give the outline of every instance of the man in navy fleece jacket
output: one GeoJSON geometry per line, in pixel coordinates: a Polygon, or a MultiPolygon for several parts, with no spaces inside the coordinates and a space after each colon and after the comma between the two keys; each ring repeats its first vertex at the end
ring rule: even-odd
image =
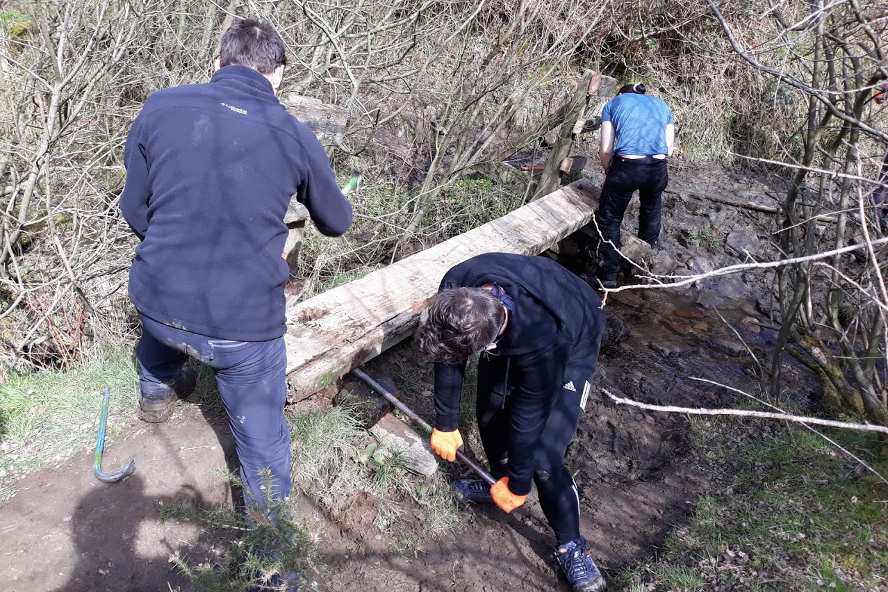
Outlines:
{"type": "Polygon", "coordinates": [[[275,96],[285,67],[285,45],[271,26],[250,19],[237,21],[223,35],[217,69],[209,83],[171,88],[151,94],[131,128],[124,153],[127,176],[119,207],[140,242],[130,271],[129,294],[142,319],[143,334],[137,349],[141,396],[141,418],[152,423],[168,419],[177,395],[186,396],[194,387],[194,375],[184,368],[189,355],[213,367],[235,441],[248,505],[266,507],[271,499],[287,497],[291,489],[289,432],[282,411],[286,399],[285,304],[284,291],[289,269],[282,256],[287,233],[283,219],[292,195],[305,205],[318,229],[327,236],[343,235],[352,222],[352,208],[338,188],[325,151],[309,129],[290,115],[275,96]]]}

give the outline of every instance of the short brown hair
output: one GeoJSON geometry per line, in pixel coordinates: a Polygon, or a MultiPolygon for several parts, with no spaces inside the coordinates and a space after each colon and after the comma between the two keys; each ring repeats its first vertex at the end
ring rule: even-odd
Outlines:
{"type": "Polygon", "coordinates": [[[221,67],[232,65],[241,65],[250,67],[264,74],[271,74],[278,66],[286,65],[285,46],[280,36],[270,24],[247,18],[236,20],[224,33],[221,40],[219,61],[221,67]]]}
{"type": "Polygon", "coordinates": [[[505,311],[501,302],[488,290],[481,288],[457,288],[440,291],[434,298],[425,314],[416,333],[416,338],[420,351],[437,361],[448,363],[458,363],[481,351],[495,340],[505,320],[505,311]]]}

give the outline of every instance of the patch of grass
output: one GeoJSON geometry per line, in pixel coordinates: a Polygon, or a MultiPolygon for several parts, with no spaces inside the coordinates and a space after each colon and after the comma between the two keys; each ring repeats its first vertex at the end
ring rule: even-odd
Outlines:
{"type": "Polygon", "coordinates": [[[294,455],[293,470],[294,484],[307,494],[316,498],[323,503],[330,501],[331,497],[336,495],[335,488],[343,485],[342,481],[348,481],[351,477],[341,470],[350,460],[357,449],[356,443],[363,434],[356,419],[343,407],[334,407],[325,410],[289,416],[294,455]]]}
{"type": "Polygon", "coordinates": [[[438,477],[426,483],[419,483],[415,485],[411,493],[412,500],[422,508],[421,521],[425,531],[436,537],[444,535],[453,531],[458,523],[459,517],[457,503],[447,482],[438,476],[438,477]]]}
{"type": "Polygon", "coordinates": [[[410,540],[395,541],[400,546],[411,547],[424,538],[441,536],[453,530],[458,522],[457,506],[448,484],[440,473],[429,479],[412,474],[397,455],[373,454],[375,440],[360,428],[348,409],[341,407],[335,407],[290,418],[294,444],[294,483],[307,495],[313,498],[334,514],[342,512],[356,495],[369,494],[375,502],[377,514],[375,524],[383,534],[411,532],[418,536],[410,540]]]}
{"type": "Polygon", "coordinates": [[[33,30],[34,26],[33,20],[29,16],[22,12],[12,8],[0,10],[0,29],[4,30],[11,38],[21,37],[33,30]]]}
{"type": "Polygon", "coordinates": [[[704,580],[691,569],[684,567],[677,567],[667,566],[660,571],[659,576],[669,587],[672,590],[701,590],[705,584],[704,580]]]}
{"type": "MultiPolygon", "coordinates": [[[[750,590],[888,590],[888,486],[868,473],[864,473],[813,433],[793,429],[750,434],[738,442],[726,442],[724,425],[702,420],[692,422],[695,432],[704,436],[696,443],[708,447],[711,470],[724,472],[717,490],[699,499],[690,523],[671,533],[659,558],[621,573],[616,580],[647,590],[688,590],[711,589],[750,590]]],[[[888,459],[879,456],[878,438],[856,435],[840,434],[831,436],[862,456],[875,460],[875,469],[888,474],[888,459]]]]}
{"type": "Polygon", "coordinates": [[[715,227],[711,225],[706,225],[691,232],[689,239],[692,245],[698,246],[709,252],[716,252],[721,248],[724,238],[721,232],[715,227]]]}
{"type": "Polygon", "coordinates": [[[347,271],[337,272],[332,275],[328,278],[322,278],[318,287],[318,292],[323,292],[358,279],[377,269],[378,265],[365,268],[361,268],[347,271]]]}
{"type": "MultiPolygon", "coordinates": [[[[344,516],[353,509],[350,505],[355,499],[371,504],[375,513],[373,524],[397,551],[410,551],[425,541],[451,533],[458,523],[457,505],[448,484],[441,475],[426,479],[409,473],[397,455],[375,455],[372,436],[360,428],[356,419],[346,407],[333,407],[325,410],[289,415],[293,445],[293,470],[294,486],[333,516],[344,516]]],[[[317,582],[319,568],[315,549],[307,530],[296,524],[290,501],[278,502],[282,517],[280,525],[247,523],[240,514],[226,508],[196,508],[187,503],[162,507],[162,518],[188,520],[206,528],[230,532],[231,541],[219,562],[194,564],[182,557],[175,556],[171,559],[199,592],[239,592],[251,585],[262,584],[261,579],[285,571],[296,571],[317,582]],[[270,547],[283,551],[270,558],[262,551],[270,547]]]]}
{"type": "Polygon", "coordinates": [[[491,220],[498,218],[521,206],[523,196],[512,188],[496,184],[489,179],[481,177],[477,178],[466,177],[458,180],[442,190],[438,197],[436,206],[430,214],[431,218],[426,224],[441,233],[442,239],[464,233],[491,220]]]}
{"type": "Polygon", "coordinates": [[[296,523],[287,504],[279,502],[275,504],[279,516],[275,524],[265,520],[247,520],[243,514],[226,507],[196,507],[185,501],[162,506],[160,512],[162,520],[186,521],[229,536],[233,541],[215,561],[193,564],[179,554],[172,555],[169,560],[191,583],[194,590],[200,592],[242,592],[252,587],[273,590],[271,583],[274,576],[289,572],[301,574],[303,584],[301,590],[319,590],[317,551],[307,530],[296,523]]]}
{"type": "Polygon", "coordinates": [[[108,426],[110,438],[134,417],[138,388],[136,371],[128,348],[106,350],[79,367],[64,373],[46,371],[15,377],[0,385],[0,487],[0,504],[14,494],[12,483],[33,470],[66,460],[72,453],[94,445],[102,386],[109,385],[112,395],[108,426]]]}

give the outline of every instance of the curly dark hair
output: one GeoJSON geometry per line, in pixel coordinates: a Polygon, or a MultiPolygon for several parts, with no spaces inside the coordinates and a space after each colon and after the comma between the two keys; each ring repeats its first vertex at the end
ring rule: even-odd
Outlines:
{"type": "Polygon", "coordinates": [[[502,304],[490,291],[482,288],[458,288],[443,290],[437,294],[422,317],[415,336],[420,351],[429,356],[436,361],[448,363],[458,363],[481,351],[496,338],[505,320],[506,313],[502,304]]]}

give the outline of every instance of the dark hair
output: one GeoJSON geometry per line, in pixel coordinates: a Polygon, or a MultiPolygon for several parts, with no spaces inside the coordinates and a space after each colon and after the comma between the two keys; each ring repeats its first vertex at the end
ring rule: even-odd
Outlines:
{"type": "Polygon", "coordinates": [[[241,19],[235,21],[225,32],[222,37],[220,47],[220,67],[231,65],[241,65],[250,67],[264,74],[271,74],[278,66],[286,65],[285,46],[281,38],[270,24],[261,22],[255,19],[241,19]]]}
{"type": "Polygon", "coordinates": [[[645,94],[647,90],[644,83],[634,83],[625,85],[620,88],[618,94],[632,93],[637,94],[645,94]]]}
{"type": "Polygon", "coordinates": [[[437,294],[422,318],[416,336],[420,351],[437,361],[449,363],[458,363],[481,351],[495,340],[505,320],[505,312],[500,300],[487,290],[482,288],[457,288],[444,290],[437,294]]]}

